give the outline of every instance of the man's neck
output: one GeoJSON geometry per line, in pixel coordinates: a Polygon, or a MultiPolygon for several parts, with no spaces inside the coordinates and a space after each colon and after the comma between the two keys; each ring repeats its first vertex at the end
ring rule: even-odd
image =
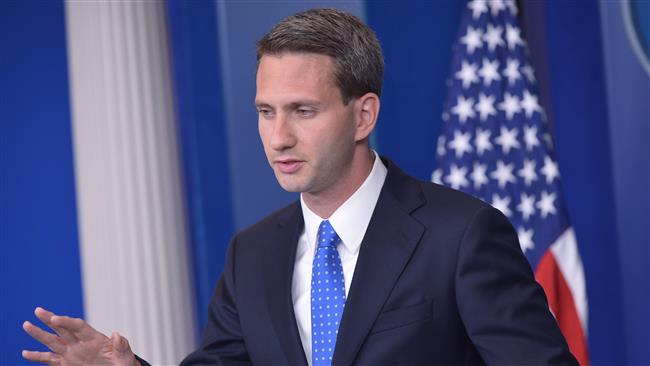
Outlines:
{"type": "Polygon", "coordinates": [[[368,149],[357,154],[356,153],[346,175],[347,179],[337,183],[336,185],[327,190],[315,193],[302,192],[302,196],[304,201],[312,212],[325,219],[329,218],[346,200],[352,196],[363,183],[372,171],[375,155],[372,150],[368,149]]]}

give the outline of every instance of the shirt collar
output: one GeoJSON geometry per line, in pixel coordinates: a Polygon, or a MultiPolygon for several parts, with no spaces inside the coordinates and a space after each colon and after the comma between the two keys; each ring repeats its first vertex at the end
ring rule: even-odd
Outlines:
{"type": "MultiPolygon", "coordinates": [[[[378,199],[387,174],[387,170],[377,153],[373,150],[375,158],[371,172],[359,188],[339,207],[335,211],[328,220],[341,239],[343,245],[350,253],[357,253],[359,249],[378,199]]],[[[310,249],[315,249],[315,245],[319,225],[324,219],[315,214],[305,203],[301,194],[300,199],[307,238],[310,249]]]]}

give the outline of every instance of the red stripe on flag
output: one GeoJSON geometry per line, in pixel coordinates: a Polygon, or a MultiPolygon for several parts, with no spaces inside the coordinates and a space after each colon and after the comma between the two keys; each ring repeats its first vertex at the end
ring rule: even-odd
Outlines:
{"type": "Polygon", "coordinates": [[[535,274],[537,281],[541,284],[544,289],[549,302],[549,305],[566,339],[571,351],[578,361],[583,366],[589,366],[589,361],[586,338],[578,316],[571,291],[559,268],[555,259],[550,250],[548,249],[540,261],[535,274]]]}

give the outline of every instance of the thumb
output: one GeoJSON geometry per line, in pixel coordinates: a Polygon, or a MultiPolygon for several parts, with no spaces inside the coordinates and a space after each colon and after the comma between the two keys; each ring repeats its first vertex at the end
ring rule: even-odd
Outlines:
{"type": "Polygon", "coordinates": [[[127,339],[122,336],[117,332],[113,332],[111,336],[111,342],[115,351],[118,353],[125,353],[130,351],[130,346],[127,339]]]}
{"type": "Polygon", "coordinates": [[[115,351],[115,357],[120,361],[119,364],[124,364],[128,365],[132,363],[135,359],[134,355],[130,347],[128,340],[117,332],[113,332],[111,336],[111,341],[113,348],[115,351]]]}

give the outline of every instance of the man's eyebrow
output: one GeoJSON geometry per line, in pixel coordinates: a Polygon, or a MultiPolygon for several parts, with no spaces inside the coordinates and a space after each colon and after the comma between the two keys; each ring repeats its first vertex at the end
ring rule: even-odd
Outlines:
{"type": "Polygon", "coordinates": [[[255,101],[255,107],[258,108],[263,107],[272,108],[270,104],[263,102],[261,102],[255,101]]]}
{"type": "Polygon", "coordinates": [[[288,104],[287,108],[290,109],[294,109],[302,106],[313,107],[318,107],[323,105],[323,102],[312,100],[299,100],[288,104]]]}
{"type": "MultiPolygon", "coordinates": [[[[316,108],[321,107],[325,104],[323,102],[314,100],[299,100],[290,103],[282,107],[286,110],[291,110],[295,109],[299,107],[311,107],[316,108]]],[[[255,101],[255,108],[269,108],[274,109],[274,107],[269,104],[265,102],[259,101],[255,101]]]]}

